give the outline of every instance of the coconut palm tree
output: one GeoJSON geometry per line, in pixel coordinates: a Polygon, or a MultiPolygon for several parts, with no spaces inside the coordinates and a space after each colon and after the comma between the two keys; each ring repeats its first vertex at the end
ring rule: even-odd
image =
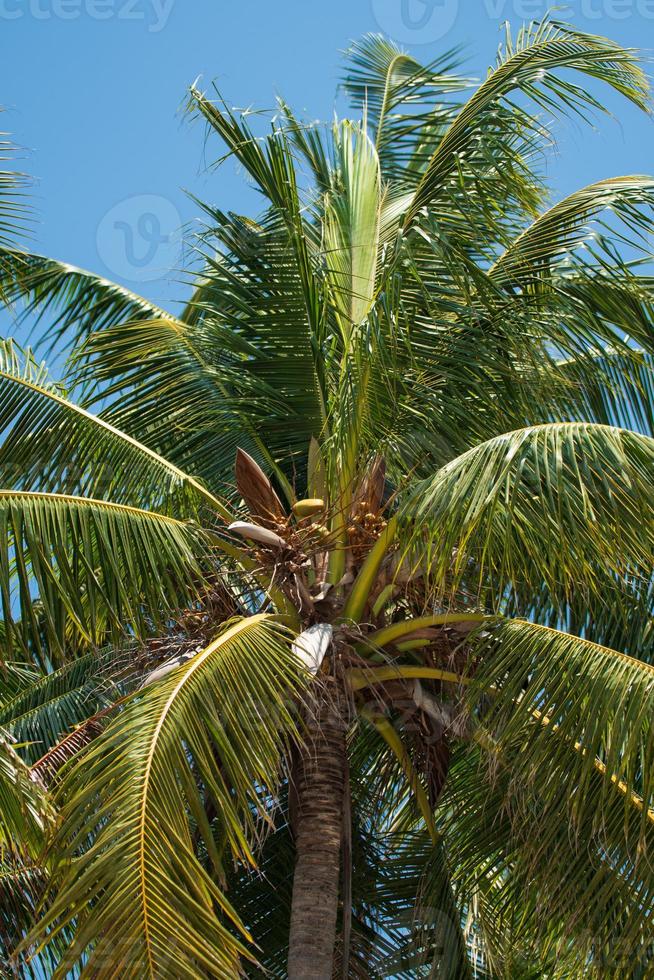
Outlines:
{"type": "MultiPolygon", "coordinates": [[[[1,903],[6,966],[22,976],[172,978],[253,976],[398,978],[648,976],[654,890],[654,633],[652,629],[654,281],[648,270],[654,178],[613,176],[551,204],[542,172],[551,136],[541,116],[600,112],[602,83],[648,111],[648,85],[635,53],[549,19],[509,36],[481,85],[462,77],[452,51],[426,67],[379,36],[367,36],[348,53],[343,86],[359,119],[306,125],[281,101],[269,127],[194,87],[188,103],[262,194],[255,220],[205,203],[187,305],[175,316],[108,280],[2,240],[0,287],[7,308],[37,316],[45,349],[68,355],[64,381],[56,383],[35,354],[6,339],[0,353],[0,565],[4,669],[0,677],[1,903]]],[[[8,176],[3,199],[11,232],[16,178],[8,176]]]]}

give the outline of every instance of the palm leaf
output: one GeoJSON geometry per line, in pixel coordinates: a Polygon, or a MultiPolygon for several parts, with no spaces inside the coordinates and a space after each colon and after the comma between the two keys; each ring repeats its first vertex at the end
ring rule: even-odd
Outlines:
{"type": "Polygon", "coordinates": [[[199,593],[204,546],[193,527],[160,514],[96,500],[79,497],[0,490],[0,588],[5,620],[6,646],[40,643],[44,632],[51,644],[51,656],[57,660],[79,641],[99,643],[107,631],[124,635],[127,630],[142,636],[174,610],[183,607],[199,593]]]}
{"type": "Polygon", "coordinates": [[[321,324],[320,294],[314,276],[306,225],[303,218],[292,146],[284,130],[276,127],[263,144],[255,138],[242,113],[241,118],[222,101],[211,101],[194,86],[190,93],[189,111],[200,114],[224,142],[228,150],[247,171],[270,202],[278,219],[287,228],[289,244],[293,254],[304,298],[306,316],[315,333],[319,333],[321,324]]]}
{"type": "Polygon", "coordinates": [[[406,514],[416,523],[412,536],[417,547],[425,549],[436,589],[450,592],[461,582],[485,595],[488,601],[500,606],[510,591],[538,593],[543,582],[559,603],[583,591],[600,596],[610,574],[626,577],[645,591],[650,578],[654,528],[648,490],[654,464],[654,443],[648,438],[629,431],[590,423],[562,422],[527,428],[500,436],[468,451],[413,490],[406,514]]]}
{"type": "Polygon", "coordinates": [[[586,91],[557,76],[557,69],[573,70],[604,82],[643,109],[648,105],[648,82],[633,53],[605,38],[591,35],[553,21],[546,21],[523,28],[514,44],[508,32],[505,50],[500,51],[497,65],[456,117],[442,139],[427,166],[406,215],[406,223],[413,221],[422,208],[428,207],[443,183],[456,173],[458,161],[483,134],[483,128],[489,109],[497,107],[514,92],[520,92],[549,110],[565,108],[580,111],[585,105],[600,110],[602,105],[586,91]]]}
{"type": "MultiPolygon", "coordinates": [[[[120,692],[114,677],[125,671],[129,656],[123,651],[108,650],[100,653],[94,652],[79,658],[54,671],[42,674],[32,672],[23,678],[19,689],[3,699],[0,711],[0,725],[16,743],[20,743],[19,755],[31,766],[60,741],[63,735],[112,703],[120,692]]],[[[16,665],[6,664],[4,676],[10,676],[15,670],[16,665]]],[[[0,683],[0,690],[4,689],[4,678],[0,683]]]]}
{"type": "MultiPolygon", "coordinates": [[[[16,158],[16,149],[6,133],[0,133],[0,248],[16,247],[17,239],[22,239],[28,230],[30,211],[26,201],[29,180],[26,175],[13,169],[5,169],[6,164],[13,163],[16,158]]],[[[0,299],[6,301],[6,295],[0,282],[0,299]]]]}
{"type": "Polygon", "coordinates": [[[580,355],[566,359],[559,364],[559,371],[573,386],[570,402],[587,420],[603,424],[632,429],[650,438],[654,437],[654,362],[651,354],[635,349],[631,351],[610,349],[599,355],[580,355]]]}
{"type": "Polygon", "coordinates": [[[654,205],[654,180],[650,177],[637,175],[616,177],[598,182],[575,192],[559,202],[539,217],[520,235],[511,244],[490,270],[489,274],[496,282],[518,284],[524,287],[538,278],[549,264],[562,259],[569,263],[574,252],[592,239],[589,223],[598,215],[609,209],[624,222],[628,229],[645,231],[651,224],[644,211],[654,205]]]}
{"type": "Polygon", "coordinates": [[[0,294],[8,304],[22,304],[22,315],[36,317],[37,324],[48,314],[50,321],[39,341],[49,350],[62,346],[69,349],[83,342],[91,333],[126,320],[150,319],[162,313],[158,307],[124,287],[78,267],[33,253],[21,251],[5,246],[0,248],[0,294]]]}
{"type": "Polygon", "coordinates": [[[190,979],[205,971],[221,977],[236,975],[240,955],[250,956],[243,943],[247,933],[219,887],[229,860],[251,861],[249,844],[257,835],[257,817],[265,817],[266,791],[275,787],[285,741],[294,729],[286,701],[297,689],[299,676],[286,639],[266,617],[258,616],[229,625],[207,648],[161,681],[136,695],[70,771],[62,789],[63,823],[56,849],[62,860],[55,901],[32,937],[44,937],[44,929],[78,921],[75,942],[65,953],[54,976],[63,977],[79,961],[82,976],[156,977],[169,974],[190,979]],[[194,845],[194,834],[206,850],[208,865],[198,859],[194,845]],[[211,827],[204,807],[211,804],[217,816],[211,827]],[[227,926],[236,924],[239,940],[227,926]]]}
{"type": "Polygon", "coordinates": [[[32,778],[28,768],[8,741],[4,733],[0,731],[0,853],[13,855],[22,853],[36,859],[43,849],[46,832],[53,817],[52,807],[43,787],[32,778]]]}
{"type": "Polygon", "coordinates": [[[389,39],[380,35],[369,34],[352,44],[346,53],[346,68],[342,83],[353,107],[366,116],[385,174],[390,177],[397,175],[400,167],[408,164],[415,151],[416,143],[424,138],[428,129],[436,139],[439,127],[443,130],[449,123],[454,110],[451,100],[452,95],[468,87],[471,82],[453,73],[458,66],[458,52],[454,50],[447,52],[431,63],[423,66],[389,39]]]}
{"type": "Polygon", "coordinates": [[[17,975],[28,980],[36,980],[43,975],[45,964],[37,962],[30,964],[26,958],[20,958],[18,964],[13,958],[14,950],[32,924],[41,896],[45,880],[45,873],[42,866],[33,862],[16,859],[0,861],[0,966],[7,977],[17,975]]]}
{"type": "MultiPolygon", "coordinates": [[[[484,661],[475,677],[475,683],[486,689],[493,683],[493,703],[487,722],[501,749],[503,742],[514,744],[516,739],[528,738],[528,745],[522,745],[521,763],[525,773],[541,771],[541,752],[554,753],[547,763],[547,780],[539,779],[539,792],[545,797],[550,784],[566,779],[578,789],[571,801],[571,823],[584,816],[597,821],[609,849],[608,822],[613,818],[621,833],[636,810],[641,834],[654,833],[654,790],[650,757],[654,749],[654,736],[651,730],[654,668],[640,661],[581,638],[526,621],[512,620],[492,629],[481,644],[476,644],[484,661]]],[[[630,848],[635,861],[640,847],[637,838],[630,848]]]]}
{"type": "Polygon", "coordinates": [[[0,472],[3,484],[25,489],[106,497],[117,503],[156,506],[188,516],[196,513],[199,501],[207,501],[224,516],[228,516],[221,504],[198,483],[148,448],[69,400],[64,389],[50,381],[45,366],[36,362],[30,351],[23,352],[10,339],[0,344],[0,425],[4,438],[0,453],[0,472]]]}
{"type": "MultiPolygon", "coordinates": [[[[449,787],[442,801],[440,819],[454,881],[463,906],[467,906],[494,975],[513,977],[529,966],[526,976],[550,975],[557,978],[616,975],[647,960],[652,911],[647,884],[635,885],[631,854],[623,868],[617,851],[607,851],[603,830],[594,815],[570,828],[571,783],[565,778],[559,781],[558,794],[544,761],[537,774],[528,772],[521,764],[519,748],[506,744],[499,753],[490,742],[486,748],[462,747],[450,769],[449,787]]],[[[632,811],[627,829],[620,800],[612,818],[605,821],[615,832],[608,840],[615,844],[622,832],[622,857],[628,854],[626,842],[641,818],[632,811]]],[[[595,771],[591,781],[602,782],[602,777],[595,771]]]]}
{"type": "Polygon", "coordinates": [[[351,331],[362,323],[368,314],[374,301],[380,238],[381,184],[377,153],[365,129],[356,130],[349,123],[342,123],[335,133],[338,172],[342,185],[330,193],[324,220],[325,258],[332,290],[332,300],[341,322],[341,328],[348,339],[351,331]]]}
{"type": "MultiPolygon", "coordinates": [[[[568,360],[575,358],[582,369],[587,357],[601,358],[608,351],[614,350],[624,355],[632,355],[637,347],[652,354],[652,326],[654,309],[652,279],[612,257],[621,246],[620,240],[609,238],[603,244],[603,253],[596,260],[585,263],[572,261],[569,266],[564,263],[552,267],[550,275],[544,275],[537,287],[526,294],[532,307],[547,305],[551,311],[544,335],[551,350],[568,360]]],[[[584,383],[593,386],[593,369],[589,364],[584,383]]],[[[631,247],[639,247],[635,241],[631,247]]]]}

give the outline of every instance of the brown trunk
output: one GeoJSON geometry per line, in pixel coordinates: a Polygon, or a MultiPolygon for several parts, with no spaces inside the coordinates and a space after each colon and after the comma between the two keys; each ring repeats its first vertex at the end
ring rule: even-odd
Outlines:
{"type": "Polygon", "coordinates": [[[333,963],[336,934],[346,765],[345,728],[340,712],[329,698],[315,709],[307,741],[299,760],[296,777],[298,808],[296,836],[296,853],[289,946],[288,980],[332,980],[333,963]]]}

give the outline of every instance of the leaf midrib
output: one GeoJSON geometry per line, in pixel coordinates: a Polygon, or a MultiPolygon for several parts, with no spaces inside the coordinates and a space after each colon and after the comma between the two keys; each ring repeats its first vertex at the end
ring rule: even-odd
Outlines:
{"type": "Polygon", "coordinates": [[[148,800],[148,789],[158,741],[169,712],[180,691],[198,668],[224,644],[245,630],[268,619],[268,615],[260,614],[244,620],[231,627],[186,665],[183,675],[172,691],[165,703],[152,735],[152,739],[147,757],[143,781],[143,793],[140,811],[138,828],[139,844],[138,868],[144,929],[144,937],[149,967],[149,975],[155,980],[154,964],[151,946],[148,906],[146,887],[146,831],[148,800]]]}

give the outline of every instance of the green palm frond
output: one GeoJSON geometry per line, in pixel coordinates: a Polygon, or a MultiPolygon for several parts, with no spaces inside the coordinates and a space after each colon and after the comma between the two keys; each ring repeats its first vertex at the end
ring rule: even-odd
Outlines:
{"type": "Polygon", "coordinates": [[[651,615],[654,604],[654,586],[652,581],[616,574],[604,577],[602,588],[594,595],[586,588],[581,587],[569,594],[564,602],[544,582],[541,587],[521,590],[518,586],[507,599],[505,611],[506,616],[527,619],[538,624],[581,636],[609,648],[619,650],[647,663],[654,662],[654,620],[651,615]]]}
{"type": "MultiPolygon", "coordinates": [[[[456,75],[458,52],[449,52],[432,64],[422,68],[388,40],[370,35],[349,51],[351,68],[345,79],[345,87],[356,105],[364,105],[374,131],[383,175],[397,185],[396,198],[400,214],[407,210],[429,164],[463,107],[453,94],[471,86],[471,82],[456,75]]],[[[488,111],[466,153],[458,159],[456,179],[444,182],[427,212],[423,212],[420,222],[433,223],[439,235],[455,247],[465,241],[469,249],[478,247],[485,232],[493,227],[498,234],[504,225],[511,225],[511,210],[518,201],[530,212],[541,199],[541,190],[532,166],[548,134],[513,105],[510,110],[494,104],[492,113],[488,111]],[[485,215],[477,207],[484,199],[485,215]]]]}
{"type": "MultiPolygon", "coordinates": [[[[0,725],[19,746],[18,753],[30,766],[36,762],[75,726],[79,725],[115,701],[120,691],[115,677],[124,672],[129,661],[129,653],[109,650],[85,655],[54,671],[42,674],[23,670],[19,689],[2,698],[0,710],[0,725]]],[[[9,677],[17,669],[15,664],[6,664],[5,677],[9,677]]],[[[4,677],[0,682],[0,692],[4,693],[4,677]]]]}
{"type": "MultiPolygon", "coordinates": [[[[561,781],[566,780],[577,789],[570,803],[572,825],[578,817],[594,820],[610,853],[609,820],[613,820],[621,835],[637,816],[634,829],[642,834],[654,834],[654,788],[652,784],[654,740],[651,723],[654,694],[654,666],[576,636],[520,620],[510,620],[489,631],[489,635],[477,645],[482,661],[474,682],[486,691],[492,685],[492,706],[484,720],[500,750],[504,742],[515,747],[521,739],[519,764],[526,774],[539,772],[539,791],[544,798],[552,786],[556,795],[561,781]],[[547,763],[547,779],[542,778],[543,753],[552,754],[547,763]]],[[[640,845],[637,837],[630,845],[631,858],[637,862],[640,845]]],[[[650,887],[654,902],[654,879],[650,887]]]]}
{"type": "Polygon", "coordinates": [[[17,961],[13,959],[13,952],[31,925],[38,907],[46,878],[44,869],[39,863],[17,859],[0,861],[0,967],[6,977],[17,975],[26,980],[38,980],[51,965],[38,962],[30,963],[27,958],[22,957],[17,961]]]}
{"type": "MultiPolygon", "coordinates": [[[[542,280],[536,288],[531,305],[547,304],[551,310],[546,335],[551,347],[567,358],[575,358],[583,365],[584,356],[602,357],[608,347],[629,355],[636,347],[652,354],[654,313],[652,279],[644,275],[637,265],[632,267],[609,258],[606,253],[595,262],[584,264],[572,262],[568,269],[562,265],[542,280]]],[[[609,239],[607,253],[613,253],[620,244],[609,239]]],[[[592,370],[589,370],[587,383],[592,385],[592,370]]]]}
{"type": "MultiPolygon", "coordinates": [[[[26,175],[14,169],[4,169],[8,163],[13,165],[18,151],[6,133],[0,132],[0,249],[17,246],[17,240],[24,238],[29,228],[30,209],[27,202],[29,179],[26,175]]],[[[8,298],[2,283],[0,281],[0,298],[4,303],[8,298]]]]}
{"type": "Polygon", "coordinates": [[[654,207],[654,178],[636,175],[606,179],[577,191],[560,201],[542,215],[514,240],[488,273],[496,282],[526,286],[538,279],[550,264],[562,259],[568,264],[579,247],[593,241],[590,224],[595,217],[608,209],[622,221],[628,230],[645,233],[652,224],[644,210],[654,207]]]}
{"type": "Polygon", "coordinates": [[[34,253],[21,251],[3,245],[0,249],[0,296],[21,315],[34,315],[38,322],[47,316],[49,321],[39,340],[49,350],[56,348],[70,349],[82,342],[93,332],[126,320],[150,319],[163,313],[159,308],[126,288],[86,270],[34,253]]]}
{"type": "Polygon", "coordinates": [[[205,284],[197,292],[183,322],[165,316],[149,321],[129,321],[96,333],[78,354],[79,377],[98,386],[105,418],[183,467],[188,466],[215,490],[230,482],[235,450],[239,445],[259,460],[268,472],[275,469],[274,459],[305,454],[307,442],[325,427],[327,390],[324,378],[329,352],[312,330],[312,320],[308,313],[305,280],[287,230],[276,219],[257,223],[207,207],[210,224],[199,245],[206,258],[205,284]]]}
{"type": "Polygon", "coordinates": [[[304,299],[306,317],[314,332],[320,337],[322,320],[320,294],[313,272],[310,243],[301,202],[292,144],[283,128],[276,126],[263,143],[254,137],[243,113],[240,118],[222,100],[211,101],[194,86],[190,92],[189,111],[200,115],[225,144],[229,155],[233,155],[251,176],[270,203],[277,218],[287,230],[289,246],[294,257],[304,299]]]}
{"type": "Polygon", "coordinates": [[[361,324],[368,314],[374,301],[380,238],[381,182],[377,153],[365,129],[357,129],[344,122],[335,132],[335,141],[340,187],[335,187],[328,197],[324,228],[325,259],[333,297],[332,301],[339,317],[344,335],[349,339],[351,330],[361,324]]]}
{"type": "Polygon", "coordinates": [[[401,176],[401,168],[406,168],[414,155],[417,142],[425,139],[425,132],[434,142],[448,125],[455,109],[451,96],[469,87],[470,81],[455,74],[458,64],[458,53],[455,49],[446,53],[425,67],[383,35],[368,34],[347,50],[343,86],[354,108],[365,115],[375,141],[385,177],[401,176]]]}
{"type": "MultiPolygon", "coordinates": [[[[22,980],[42,980],[46,976],[51,976],[56,967],[57,957],[54,950],[63,950],[72,940],[72,930],[65,931],[53,939],[52,949],[41,956],[32,957],[16,953],[16,948],[28,931],[38,912],[48,878],[47,867],[31,858],[15,854],[0,861],[0,969],[4,977],[18,977],[22,980]]],[[[74,980],[76,974],[72,973],[69,980],[74,980]]]]}
{"type": "Polygon", "coordinates": [[[489,110],[501,107],[515,92],[520,92],[548,111],[566,109],[581,112],[586,107],[602,109],[602,105],[588,92],[558,75],[557,70],[573,70],[606,83],[643,109],[647,108],[649,92],[647,77],[638,63],[635,53],[621,47],[608,39],[588,34],[554,21],[546,20],[523,28],[514,42],[508,32],[505,47],[500,52],[497,66],[460,111],[439,143],[425,170],[406,215],[407,224],[414,220],[422,208],[428,207],[445,181],[456,174],[459,159],[479,140],[483,140],[489,110]]]}
{"type": "Polygon", "coordinates": [[[226,514],[221,504],[198,483],[154,452],[103,420],[70,401],[65,390],[50,380],[45,366],[37,362],[30,351],[23,352],[13,341],[0,342],[0,428],[3,433],[3,443],[0,449],[0,471],[2,485],[23,489],[106,497],[116,503],[152,506],[185,516],[196,515],[200,501],[226,514]]]}
{"type": "MultiPolygon", "coordinates": [[[[572,246],[568,257],[561,262],[525,264],[516,273],[518,283],[523,276],[524,286],[509,295],[508,304],[498,306],[499,314],[514,321],[513,343],[517,333],[523,343],[514,356],[529,359],[527,344],[543,366],[533,383],[547,386],[538,402],[548,407],[552,417],[581,419],[623,426],[649,434],[647,398],[649,369],[654,337],[653,296],[650,279],[639,271],[639,266],[623,264],[614,257],[622,244],[609,228],[607,235],[588,239],[587,257],[580,261],[572,246]]],[[[634,209],[638,235],[643,233],[648,220],[648,209],[634,209]]],[[[556,232],[550,245],[555,250],[556,232]]]]}
{"type": "Polygon", "coordinates": [[[171,611],[185,607],[199,592],[207,547],[193,526],[157,513],[91,499],[69,496],[4,490],[0,492],[0,589],[4,616],[7,651],[15,644],[25,649],[31,642],[38,645],[45,633],[51,645],[51,656],[58,660],[79,642],[99,643],[108,631],[123,636],[127,630],[143,636],[157,622],[165,622],[171,611]]]}
{"type": "Polygon", "coordinates": [[[276,126],[263,142],[257,139],[248,124],[245,113],[238,115],[220,99],[211,101],[194,86],[190,92],[189,111],[204,118],[209,128],[219,136],[227,148],[229,156],[233,156],[251,176],[271,206],[273,223],[285,228],[289,252],[293,260],[303,299],[305,316],[315,340],[321,340],[324,332],[322,297],[319,282],[315,276],[312,252],[318,241],[306,219],[296,170],[294,146],[284,127],[276,126]]]}
{"type": "Polygon", "coordinates": [[[323,194],[331,188],[333,170],[332,153],[329,138],[330,127],[320,122],[307,123],[297,118],[293,111],[283,98],[278,97],[277,102],[283,117],[283,129],[290,143],[299,153],[303,164],[308,166],[316,185],[316,189],[323,194]]]}
{"type": "Polygon", "coordinates": [[[610,349],[601,355],[579,355],[561,362],[558,367],[559,371],[573,386],[570,401],[589,421],[631,429],[654,439],[654,360],[651,354],[635,349],[631,351],[610,349]]]}
{"type": "Polygon", "coordinates": [[[403,897],[405,910],[398,920],[397,950],[387,958],[385,976],[407,978],[450,977],[455,980],[486,980],[490,975],[486,968],[483,941],[472,935],[466,910],[454,888],[443,840],[435,848],[422,828],[416,827],[411,833],[388,834],[382,840],[387,849],[380,883],[385,905],[399,907],[403,897]]]}
{"type": "Polygon", "coordinates": [[[654,441],[627,430],[587,423],[557,422],[506,433],[474,448],[441,469],[432,480],[425,481],[412,492],[406,513],[413,525],[413,545],[425,555],[436,590],[443,594],[462,583],[497,606],[507,599],[507,592],[538,591],[543,583],[561,603],[576,593],[600,596],[610,574],[629,577],[646,590],[651,574],[654,533],[648,489],[654,472],[654,441]]]}
{"type": "Polygon", "coordinates": [[[258,963],[245,966],[245,975],[260,980],[266,977],[284,978],[286,971],[288,953],[288,936],[292,895],[292,871],[295,854],[293,839],[289,827],[278,818],[279,825],[267,835],[260,851],[256,853],[257,867],[253,869],[239,867],[230,879],[228,894],[241,920],[247,923],[253,939],[259,949],[258,963]]]}
{"type": "MultiPolygon", "coordinates": [[[[249,364],[240,355],[232,360],[220,344],[224,333],[211,324],[183,325],[169,317],[153,321],[129,322],[95,335],[85,348],[90,360],[79,364],[79,375],[100,385],[101,399],[111,399],[101,415],[107,422],[148,445],[181,469],[192,468],[195,475],[214,492],[229,496],[233,491],[233,464],[237,448],[243,448],[260,461],[269,473],[275,467],[252,419],[268,427],[271,442],[287,450],[289,442],[305,445],[298,431],[306,435],[306,417],[294,411],[291,417],[299,429],[291,426],[281,393],[274,390],[274,375],[264,357],[249,364]],[[256,377],[259,369],[273,376],[266,386],[256,377]]],[[[313,414],[309,415],[309,432],[313,430],[313,414]]],[[[306,407],[306,389],[302,389],[302,401],[306,407]]]]}
{"type": "Polygon", "coordinates": [[[70,771],[59,796],[64,816],[57,849],[62,861],[55,900],[33,938],[51,926],[77,922],[76,942],[66,951],[54,976],[62,977],[80,961],[82,976],[92,976],[98,968],[127,977],[195,977],[205,971],[221,977],[237,974],[239,957],[257,955],[246,950],[247,932],[223,893],[224,876],[230,861],[251,862],[251,846],[262,829],[258,821],[266,816],[266,793],[277,785],[284,745],[294,730],[288,699],[299,689],[299,672],[285,637],[266,617],[258,616],[229,625],[207,648],[159,682],[136,695],[70,771]],[[196,842],[206,854],[206,861],[197,858],[196,842]],[[229,929],[236,924],[240,939],[229,929]]]}
{"type": "Polygon", "coordinates": [[[44,847],[47,831],[54,816],[52,806],[44,789],[31,775],[29,769],[9,742],[5,733],[0,730],[0,856],[22,854],[38,858],[44,847]]]}
{"type": "Polygon", "coordinates": [[[215,90],[216,100],[208,99],[206,95],[193,85],[190,92],[189,111],[203,117],[209,128],[219,136],[227,147],[228,155],[233,155],[247,171],[273,206],[279,209],[281,218],[292,227],[297,220],[297,189],[294,170],[282,132],[277,130],[263,140],[257,138],[248,124],[247,113],[240,113],[230,108],[215,90]],[[295,195],[296,206],[290,209],[286,215],[281,214],[295,195]],[[292,177],[288,186],[278,179],[281,174],[292,177]]]}
{"type": "MultiPolygon", "coordinates": [[[[454,767],[443,803],[444,827],[465,893],[477,892],[484,881],[486,912],[495,920],[505,908],[516,916],[512,925],[528,948],[553,953],[561,970],[569,959],[571,974],[586,961],[590,976],[604,976],[607,962],[615,967],[646,956],[654,907],[654,881],[647,856],[654,841],[654,795],[651,783],[653,667],[590,641],[524,621],[506,621],[472,642],[479,657],[473,688],[477,708],[479,757],[454,767]]],[[[499,932],[490,948],[509,950],[514,942],[499,932]]]]}
{"type": "MultiPolygon", "coordinates": [[[[47,882],[47,869],[41,864],[18,857],[0,863],[0,969],[5,977],[18,977],[22,980],[43,980],[43,977],[51,976],[56,967],[57,959],[56,950],[63,951],[72,940],[73,936],[72,930],[65,931],[53,939],[52,948],[42,955],[32,957],[26,954],[16,954],[16,948],[26,934],[38,911],[47,882]]],[[[72,971],[68,980],[75,980],[77,973],[72,971]]]]}
{"type": "MultiPolygon", "coordinates": [[[[622,851],[608,850],[600,820],[593,815],[569,827],[569,807],[576,794],[568,779],[559,780],[558,794],[553,780],[538,778],[550,775],[544,760],[537,774],[522,767],[519,748],[506,746],[499,754],[490,742],[487,748],[463,747],[451,765],[448,789],[442,800],[441,822],[454,883],[463,906],[469,908],[493,975],[507,977],[527,975],[559,978],[619,976],[648,962],[652,912],[647,885],[637,885],[626,839],[640,819],[632,814],[626,831],[620,804],[608,842],[615,843],[622,832],[622,851]],[[541,795],[541,782],[546,782],[545,793],[541,795]]],[[[592,780],[601,782],[602,777],[596,772],[592,780]]]]}

